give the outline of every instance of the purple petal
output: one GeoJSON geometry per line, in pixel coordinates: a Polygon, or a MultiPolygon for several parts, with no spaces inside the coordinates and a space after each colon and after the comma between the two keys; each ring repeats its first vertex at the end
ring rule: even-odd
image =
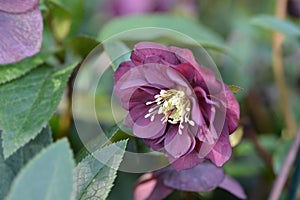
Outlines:
{"type": "Polygon", "coordinates": [[[140,104],[138,105],[137,105],[131,108],[128,115],[127,116],[125,121],[127,126],[132,128],[134,122],[138,120],[138,118],[143,117],[145,116],[148,111],[147,105],[146,107],[144,104],[140,104]]]}
{"type": "Polygon", "coordinates": [[[159,137],[155,139],[144,139],[145,144],[150,148],[155,151],[162,151],[164,147],[164,142],[163,144],[164,138],[162,135],[161,137],[159,137]]]}
{"type": "Polygon", "coordinates": [[[178,171],[191,168],[203,162],[204,160],[204,159],[199,157],[198,153],[195,151],[192,152],[183,156],[179,158],[175,159],[173,157],[169,157],[169,159],[171,163],[172,167],[178,171]]]}
{"type": "Polygon", "coordinates": [[[173,52],[181,63],[189,63],[196,68],[200,65],[199,64],[195,59],[193,53],[188,49],[180,48],[172,46],[168,48],[170,52],[173,52]]]}
{"type": "Polygon", "coordinates": [[[195,76],[195,68],[191,65],[188,63],[184,63],[182,64],[178,64],[180,65],[173,66],[175,70],[182,74],[187,80],[190,83],[192,83],[195,76]]]}
{"type": "MultiPolygon", "coordinates": [[[[154,96],[157,94],[159,94],[160,90],[156,88],[150,87],[140,87],[133,93],[130,99],[129,108],[130,109],[135,106],[141,104],[146,105],[146,102],[153,101],[155,100],[154,96]]],[[[148,110],[151,106],[147,106],[148,110]]]]}
{"type": "Polygon", "coordinates": [[[214,146],[213,148],[207,156],[210,160],[218,166],[222,166],[225,162],[229,160],[230,157],[232,152],[232,148],[229,141],[229,137],[228,130],[225,125],[224,130],[221,134],[218,141],[217,142],[214,146]]]}
{"type": "Polygon", "coordinates": [[[167,47],[164,46],[156,43],[148,42],[141,42],[137,44],[136,44],[134,48],[134,50],[131,56],[131,60],[137,65],[143,64],[146,63],[159,63],[166,62],[170,64],[179,64],[179,62],[177,58],[174,54],[175,53],[170,52],[167,47]],[[152,60],[149,58],[153,56],[152,60]],[[157,59],[159,59],[163,62],[158,62],[160,61],[157,59]]]}
{"type": "Polygon", "coordinates": [[[195,145],[195,142],[192,140],[196,140],[188,133],[188,129],[186,128],[184,128],[181,135],[178,132],[178,126],[172,125],[171,125],[166,134],[165,140],[164,143],[165,150],[173,157],[176,159],[187,153],[192,147],[190,146],[195,145]]]}
{"type": "Polygon", "coordinates": [[[169,187],[180,190],[196,192],[207,192],[212,190],[218,186],[223,180],[225,175],[222,169],[217,167],[211,163],[207,162],[204,162],[193,168],[180,171],[179,172],[174,170],[174,171],[164,178],[164,184],[169,187]]]}
{"type": "Polygon", "coordinates": [[[109,7],[110,8],[108,8],[111,13],[112,16],[119,15],[140,14],[149,12],[154,8],[155,4],[155,1],[151,0],[142,0],[144,1],[138,0],[115,0],[111,2],[109,2],[109,7]]]}
{"type": "Polygon", "coordinates": [[[229,90],[227,86],[225,88],[227,102],[226,119],[228,125],[229,131],[230,134],[234,132],[237,129],[238,125],[238,121],[240,113],[239,106],[239,105],[235,97],[230,90],[229,90]]]}
{"type": "Polygon", "coordinates": [[[125,61],[127,62],[122,62],[119,66],[115,73],[114,74],[114,81],[115,83],[125,74],[133,67],[135,67],[135,65],[130,61],[125,61]]]}
{"type": "Polygon", "coordinates": [[[225,176],[225,177],[221,183],[220,183],[219,187],[225,190],[226,190],[231,193],[237,197],[241,199],[246,199],[247,197],[243,189],[239,183],[235,180],[229,177],[230,176],[225,176]]]}
{"type": "Polygon", "coordinates": [[[161,200],[168,196],[168,195],[174,190],[170,188],[165,186],[162,181],[161,178],[158,178],[154,177],[148,178],[150,174],[148,173],[149,174],[144,174],[141,178],[140,182],[138,183],[134,189],[133,194],[134,192],[134,199],[137,200],[161,200]]]}
{"type": "Polygon", "coordinates": [[[159,137],[164,134],[166,127],[167,124],[161,122],[162,115],[156,115],[153,121],[150,120],[150,118],[146,118],[143,116],[142,116],[138,119],[137,119],[133,125],[133,134],[141,138],[155,138],[159,137]]]}
{"type": "Polygon", "coordinates": [[[35,54],[39,51],[41,46],[43,25],[42,18],[40,10],[37,8],[29,12],[20,14],[13,14],[4,12],[0,12],[0,64],[6,64],[20,61],[21,60],[26,57],[29,57],[35,54]]]}
{"type": "Polygon", "coordinates": [[[31,10],[37,6],[39,2],[39,0],[24,0],[0,0],[0,11],[3,11],[11,13],[18,13],[25,12],[31,10]]]}

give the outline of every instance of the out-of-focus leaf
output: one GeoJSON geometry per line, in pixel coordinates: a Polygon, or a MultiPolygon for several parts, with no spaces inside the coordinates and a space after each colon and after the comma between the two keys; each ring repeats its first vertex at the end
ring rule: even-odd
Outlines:
{"type": "Polygon", "coordinates": [[[67,44],[71,49],[74,53],[80,56],[85,57],[100,43],[92,38],[85,36],[76,36],[78,37],[71,38],[68,42],[67,44]]]}
{"type": "Polygon", "coordinates": [[[108,39],[113,36],[116,39],[127,41],[141,41],[158,39],[162,39],[162,41],[169,39],[182,43],[186,43],[190,45],[196,45],[198,41],[202,46],[222,51],[226,51],[226,47],[223,45],[223,41],[220,36],[208,28],[201,24],[191,20],[180,17],[173,16],[167,15],[141,15],[137,16],[132,16],[120,18],[113,20],[107,24],[102,28],[98,38],[100,41],[104,41],[108,39]],[[184,34],[192,38],[195,42],[182,36],[184,34]],[[127,32],[126,31],[135,29],[134,34],[131,31],[127,32]]]}
{"type": "Polygon", "coordinates": [[[49,145],[52,141],[51,135],[51,131],[49,126],[47,126],[47,127],[43,129],[41,133],[38,134],[36,138],[28,143],[17,151],[10,157],[4,161],[3,154],[2,150],[3,151],[1,143],[0,144],[0,195],[0,199],[4,199],[4,198],[8,192],[11,184],[14,178],[24,165],[26,165],[28,161],[32,158],[44,148],[49,145]]]}
{"type": "Polygon", "coordinates": [[[106,199],[113,185],[113,183],[116,177],[116,172],[123,158],[124,152],[126,147],[127,141],[119,141],[121,142],[114,143],[108,146],[96,151],[91,155],[89,155],[79,163],[74,172],[74,187],[75,191],[73,194],[73,199],[97,199],[102,200],[106,199]]]}
{"type": "Polygon", "coordinates": [[[276,18],[276,17],[268,15],[258,15],[260,16],[255,16],[255,17],[251,19],[251,23],[258,26],[280,32],[285,34],[289,36],[299,36],[300,34],[300,28],[294,24],[290,21],[276,18]]]}
{"type": "Polygon", "coordinates": [[[243,136],[243,128],[241,127],[239,127],[236,131],[229,136],[230,143],[232,147],[234,147],[238,145],[240,143],[243,136]]]}
{"type": "Polygon", "coordinates": [[[83,0],[47,0],[53,2],[61,6],[65,10],[67,10],[70,14],[72,19],[72,23],[70,27],[69,34],[69,35],[73,35],[76,34],[84,18],[85,6],[85,1],[83,0]]]}
{"type": "Polygon", "coordinates": [[[48,120],[54,112],[60,100],[67,80],[71,72],[76,65],[74,64],[66,68],[56,71],[52,68],[47,66],[42,66],[32,71],[32,72],[25,76],[0,86],[0,94],[1,98],[0,105],[0,123],[2,127],[2,138],[4,157],[8,157],[19,148],[26,144],[29,140],[34,138],[46,124],[48,120]]]}
{"type": "Polygon", "coordinates": [[[277,175],[279,173],[281,169],[287,154],[288,154],[290,148],[293,142],[292,140],[281,140],[279,145],[277,141],[277,146],[280,146],[280,148],[276,148],[273,158],[273,165],[274,171],[277,175]]]}
{"type": "Polygon", "coordinates": [[[52,199],[61,200],[70,199],[72,191],[72,171],[74,166],[74,162],[72,158],[72,153],[69,147],[67,140],[63,139],[50,146],[39,154],[27,164],[23,170],[18,174],[16,178],[13,182],[12,187],[6,199],[10,200],[31,199],[29,200],[52,199]]]}
{"type": "Polygon", "coordinates": [[[130,60],[130,57],[131,51],[125,44],[120,41],[111,41],[113,42],[108,42],[104,43],[104,47],[106,52],[110,58],[110,60],[112,61],[112,65],[114,72],[119,66],[119,65],[121,62],[130,60]]]}
{"type": "Polygon", "coordinates": [[[47,4],[48,8],[49,6],[50,14],[50,22],[51,28],[55,37],[59,40],[60,40],[64,39],[69,32],[71,26],[72,18],[72,14],[65,8],[60,4],[56,2],[52,1],[48,1],[47,4]]]}
{"type": "Polygon", "coordinates": [[[39,65],[43,63],[44,60],[48,57],[49,53],[45,53],[41,52],[34,56],[23,60],[22,61],[17,63],[0,66],[0,84],[6,83],[7,82],[18,78],[23,75],[27,73],[39,65]]]}
{"type": "MultiPolygon", "coordinates": [[[[260,37],[261,35],[257,28],[254,26],[247,24],[248,20],[234,18],[235,22],[232,26],[232,31],[229,36],[227,44],[232,50],[230,56],[225,56],[221,64],[216,64],[222,66],[220,69],[224,82],[230,85],[237,85],[244,89],[235,96],[240,100],[242,100],[244,95],[246,95],[258,76],[257,77],[256,68],[258,62],[268,66],[271,65],[270,61],[270,51],[269,43],[266,48],[262,42],[258,45],[253,41],[260,37]]],[[[262,68],[259,69],[262,70],[262,68]]]]}
{"type": "Polygon", "coordinates": [[[226,173],[227,174],[234,177],[251,177],[259,174],[262,169],[264,168],[264,164],[263,162],[258,156],[254,155],[249,155],[249,156],[239,159],[239,161],[230,161],[223,166],[225,167],[223,167],[226,173]]]}
{"type": "Polygon", "coordinates": [[[229,85],[228,87],[231,91],[232,93],[237,94],[243,90],[243,88],[238,86],[233,85],[229,85]]]}

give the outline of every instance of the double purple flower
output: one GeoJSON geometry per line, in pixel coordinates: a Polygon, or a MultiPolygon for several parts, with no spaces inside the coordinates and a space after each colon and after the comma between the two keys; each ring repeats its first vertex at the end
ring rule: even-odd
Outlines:
{"type": "Polygon", "coordinates": [[[141,14],[159,12],[166,12],[170,11],[176,7],[193,13],[196,12],[196,5],[195,0],[114,0],[110,1],[108,1],[108,10],[112,16],[120,16],[136,14],[141,14]]]}
{"type": "Polygon", "coordinates": [[[38,7],[39,0],[0,0],[0,64],[7,64],[17,62],[27,57],[31,56],[35,54],[40,50],[42,38],[43,25],[43,21],[41,13],[38,7]]]}
{"type": "Polygon", "coordinates": [[[134,135],[138,137],[143,138],[145,142],[151,149],[164,152],[167,156],[175,169],[180,170],[194,167],[206,159],[210,160],[218,166],[222,166],[231,156],[232,150],[229,140],[229,135],[238,127],[239,111],[239,106],[233,94],[224,83],[216,79],[214,73],[210,70],[204,67],[196,61],[191,51],[185,49],[174,47],[166,47],[159,44],[148,42],[142,42],[135,45],[130,61],[121,63],[114,75],[115,79],[114,91],[121,101],[122,107],[129,111],[124,123],[132,129],[134,135]]]}

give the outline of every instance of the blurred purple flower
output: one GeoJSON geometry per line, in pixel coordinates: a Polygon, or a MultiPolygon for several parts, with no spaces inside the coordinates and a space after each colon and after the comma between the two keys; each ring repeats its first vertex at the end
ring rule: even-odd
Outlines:
{"type": "Polygon", "coordinates": [[[290,16],[297,18],[300,18],[300,0],[289,0],[288,2],[288,6],[287,10],[290,16]]]}
{"type": "Polygon", "coordinates": [[[17,62],[27,57],[31,56],[35,54],[39,51],[41,44],[42,39],[43,23],[41,13],[38,7],[39,0],[0,0],[0,64],[7,64],[17,62]]]}
{"type": "Polygon", "coordinates": [[[232,150],[229,140],[229,135],[238,127],[239,111],[239,106],[233,94],[224,83],[216,79],[213,72],[197,63],[191,51],[175,47],[166,47],[159,44],[147,42],[142,42],[135,45],[134,50],[131,55],[131,61],[121,63],[114,75],[115,79],[115,92],[121,101],[122,107],[129,111],[124,124],[133,129],[133,134],[140,138],[144,138],[145,143],[152,149],[158,151],[162,151],[167,154],[171,163],[175,169],[180,170],[190,168],[202,162],[205,158],[209,159],[218,166],[221,166],[230,158],[232,150]]]}
{"type": "Polygon", "coordinates": [[[218,187],[228,191],[237,197],[245,200],[246,196],[242,188],[238,182],[228,176],[224,174],[223,170],[208,162],[204,162],[194,168],[183,170],[179,172],[175,170],[170,167],[150,173],[144,174],[139,180],[137,184],[134,189],[134,196],[135,200],[161,200],[168,196],[174,189],[179,190],[193,192],[208,192],[218,187]]]}
{"type": "Polygon", "coordinates": [[[141,14],[157,12],[166,12],[171,10],[175,8],[178,8],[194,13],[196,12],[195,8],[196,8],[195,0],[114,0],[108,2],[108,9],[112,17],[113,16],[120,16],[134,14],[141,14]]]}

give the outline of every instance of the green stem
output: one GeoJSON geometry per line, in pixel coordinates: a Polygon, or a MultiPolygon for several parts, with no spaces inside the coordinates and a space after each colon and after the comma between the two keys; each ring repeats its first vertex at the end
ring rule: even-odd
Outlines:
{"type": "MultiPolygon", "coordinates": [[[[275,32],[273,38],[273,69],[276,83],[279,91],[280,99],[280,104],[284,117],[285,122],[288,132],[288,136],[293,137],[296,133],[296,125],[294,117],[292,112],[291,111],[288,95],[288,91],[284,74],[283,56],[282,49],[282,44],[284,39],[284,35],[281,33],[275,32]]],[[[276,7],[276,17],[280,19],[281,19],[285,18],[286,14],[287,0],[277,0],[276,7]]]]}

